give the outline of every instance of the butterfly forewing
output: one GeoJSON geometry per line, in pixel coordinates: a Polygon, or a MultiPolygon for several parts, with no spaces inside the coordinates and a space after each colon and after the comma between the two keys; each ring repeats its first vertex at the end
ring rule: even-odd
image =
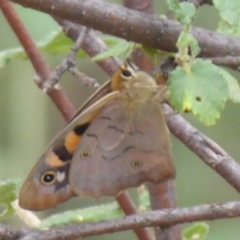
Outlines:
{"type": "MultiPolygon", "coordinates": [[[[45,152],[38,161],[26,179],[20,191],[19,198],[19,203],[21,207],[30,210],[36,210],[36,211],[54,207],[61,202],[65,201],[75,196],[69,183],[69,169],[72,158],[72,153],[66,145],[67,136],[72,135],[72,131],[79,126],[81,127],[87,125],[82,130],[83,133],[88,125],[98,112],[105,104],[114,99],[116,94],[112,92],[103,97],[104,96],[98,97],[96,94],[85,103],[82,108],[78,111],[78,115],[73,118],[53,141],[45,152]],[[54,174],[55,178],[54,182],[44,185],[42,179],[45,173],[54,174]],[[93,98],[97,98],[97,102],[93,102],[93,98]]],[[[81,136],[75,136],[75,140],[71,137],[69,145],[74,148],[74,145],[78,145],[81,140],[81,136]]]]}
{"type": "Polygon", "coordinates": [[[57,206],[56,204],[67,200],[75,196],[75,195],[70,186],[68,179],[70,162],[58,162],[62,165],[54,166],[46,162],[46,159],[49,159],[49,156],[51,156],[52,152],[46,152],[37,163],[25,181],[21,189],[19,196],[19,203],[21,207],[30,210],[38,211],[57,206]],[[41,183],[41,179],[44,173],[49,174],[55,174],[56,178],[54,184],[44,185],[41,183]]]}

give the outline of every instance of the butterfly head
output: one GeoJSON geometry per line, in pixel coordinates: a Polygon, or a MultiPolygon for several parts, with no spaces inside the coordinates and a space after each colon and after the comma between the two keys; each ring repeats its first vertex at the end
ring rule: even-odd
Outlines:
{"type": "Polygon", "coordinates": [[[155,81],[150,75],[143,71],[136,69],[131,65],[127,63],[123,63],[125,64],[121,65],[114,75],[112,79],[112,90],[115,91],[120,91],[124,89],[130,88],[149,87],[153,87],[157,86],[155,81]]]}

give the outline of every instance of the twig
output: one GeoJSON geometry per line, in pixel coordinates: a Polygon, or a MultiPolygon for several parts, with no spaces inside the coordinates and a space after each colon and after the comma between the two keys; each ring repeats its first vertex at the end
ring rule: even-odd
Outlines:
{"type": "Polygon", "coordinates": [[[94,223],[76,224],[70,224],[60,227],[55,227],[45,231],[42,231],[25,228],[18,229],[4,224],[0,224],[0,237],[4,240],[42,240],[72,240],[77,238],[103,234],[105,233],[121,231],[138,228],[153,226],[170,227],[168,226],[195,221],[199,221],[212,220],[226,218],[234,218],[240,216],[240,202],[229,202],[224,204],[208,204],[185,208],[180,208],[152,211],[151,211],[140,214],[128,216],[122,218],[94,223]]]}
{"type": "Polygon", "coordinates": [[[61,64],[57,67],[55,69],[52,73],[52,77],[43,83],[42,90],[43,88],[43,92],[47,92],[51,91],[54,87],[60,80],[60,79],[65,72],[68,71],[74,75],[87,86],[95,87],[99,87],[99,85],[95,79],[89,77],[85,74],[80,72],[76,66],[76,56],[78,51],[81,47],[83,42],[84,42],[84,39],[90,30],[87,28],[85,26],[79,34],[79,36],[72,47],[70,52],[68,56],[63,60],[61,64]]]}
{"type": "MultiPolygon", "coordinates": [[[[107,46],[106,45],[102,40],[102,39],[97,36],[94,32],[95,31],[90,31],[86,37],[85,35],[85,39],[83,43],[82,42],[82,47],[87,54],[91,57],[92,57],[107,50],[107,46]]],[[[54,18],[59,24],[62,28],[67,36],[73,40],[75,42],[79,36],[79,32],[81,32],[84,27],[84,26],[70,22],[70,21],[55,17],[54,18]]],[[[103,70],[111,76],[111,75],[115,73],[118,68],[119,65],[121,64],[119,60],[115,58],[109,58],[104,60],[95,62],[103,69],[103,70]]]]}

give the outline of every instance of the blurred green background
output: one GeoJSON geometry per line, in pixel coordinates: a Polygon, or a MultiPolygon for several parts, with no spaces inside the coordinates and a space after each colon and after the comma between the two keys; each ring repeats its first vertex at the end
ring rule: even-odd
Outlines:
{"type": "MultiPolygon", "coordinates": [[[[55,135],[64,125],[64,120],[50,99],[36,87],[33,78],[35,74],[31,64],[28,60],[16,60],[11,62],[4,68],[0,68],[0,181],[12,178],[25,178],[29,171],[55,135]]],[[[179,206],[190,206],[208,203],[221,203],[229,201],[239,200],[239,194],[216,173],[207,166],[178,140],[172,137],[172,147],[177,170],[176,187],[179,206]]],[[[240,142],[239,138],[240,128],[240,116],[239,105],[228,103],[220,119],[215,126],[206,127],[190,114],[185,114],[186,118],[197,128],[222,146],[237,162],[240,155],[240,142]]],[[[46,35],[59,28],[55,21],[47,15],[17,6],[16,8],[34,40],[38,41],[43,39],[46,35]]],[[[210,226],[210,232],[207,239],[212,240],[239,239],[240,233],[240,219],[228,219],[208,222],[210,226]]],[[[94,90],[83,86],[72,75],[66,74],[61,82],[77,109],[94,90]]],[[[40,218],[68,209],[80,208],[97,204],[101,202],[110,202],[111,198],[105,198],[100,201],[89,199],[80,199],[76,198],[51,210],[38,213],[40,218]]],[[[199,9],[194,24],[213,30],[217,28],[218,14],[214,8],[209,6],[205,6],[199,9]]],[[[0,50],[19,46],[19,43],[0,11],[0,50]]],[[[108,79],[107,75],[94,63],[89,59],[89,58],[77,60],[79,69],[102,83],[108,79]]],[[[124,237],[130,239],[136,239],[134,234],[130,231],[99,237],[93,237],[87,239],[113,239],[120,239],[124,237]]],[[[44,55],[45,60],[49,63],[52,69],[60,63],[65,56],[61,55],[50,56],[44,55]]],[[[165,1],[155,1],[154,5],[156,14],[163,14],[167,11],[165,1]]],[[[5,221],[15,225],[22,225],[21,221],[16,217],[12,217],[5,221]]],[[[134,197],[135,191],[130,189],[130,194],[134,197]]],[[[239,74],[232,72],[239,80],[239,74]]]]}

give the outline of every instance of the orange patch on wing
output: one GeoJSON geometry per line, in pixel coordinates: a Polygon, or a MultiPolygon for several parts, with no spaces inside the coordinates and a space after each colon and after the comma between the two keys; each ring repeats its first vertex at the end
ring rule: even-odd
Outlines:
{"type": "Polygon", "coordinates": [[[73,153],[79,143],[81,139],[81,136],[76,134],[73,131],[69,133],[66,137],[65,142],[64,144],[67,150],[71,153],[73,153]]]}
{"type": "Polygon", "coordinates": [[[52,151],[49,157],[48,157],[46,161],[47,161],[47,164],[52,167],[61,167],[65,165],[66,164],[68,163],[66,162],[61,161],[57,155],[53,152],[52,151]]]}
{"type": "Polygon", "coordinates": [[[122,82],[121,71],[119,68],[119,70],[115,72],[115,73],[112,77],[111,86],[111,90],[114,91],[118,91],[122,90],[123,87],[122,82]]]}

